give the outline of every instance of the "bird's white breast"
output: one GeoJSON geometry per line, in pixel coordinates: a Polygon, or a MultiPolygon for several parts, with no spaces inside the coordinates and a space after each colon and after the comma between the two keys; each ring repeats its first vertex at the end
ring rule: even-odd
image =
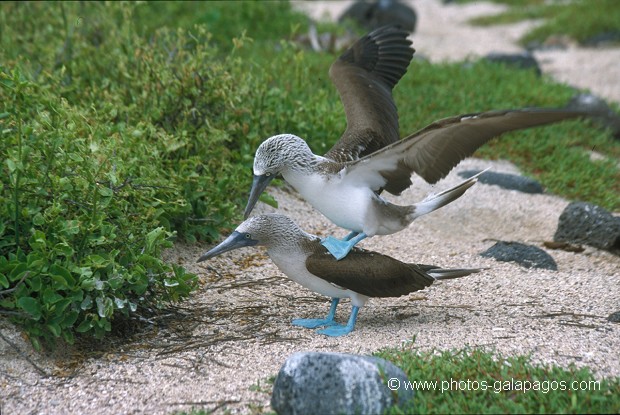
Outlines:
{"type": "Polygon", "coordinates": [[[303,254],[292,252],[281,253],[268,250],[268,254],[277,267],[292,280],[310,290],[320,294],[332,297],[343,298],[349,297],[348,290],[336,286],[310,273],[307,269],[305,263],[307,256],[303,254]]]}
{"type": "Polygon", "coordinates": [[[292,185],[310,204],[338,226],[352,231],[363,232],[366,217],[372,197],[372,191],[367,187],[354,186],[344,180],[338,175],[328,176],[318,173],[303,174],[298,172],[289,172],[283,175],[286,181],[292,185]]]}

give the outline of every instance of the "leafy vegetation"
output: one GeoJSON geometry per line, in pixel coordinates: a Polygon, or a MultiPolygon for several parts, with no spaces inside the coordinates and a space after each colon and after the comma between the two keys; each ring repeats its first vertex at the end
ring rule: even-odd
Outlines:
{"type": "Polygon", "coordinates": [[[472,23],[480,25],[507,24],[529,19],[544,19],[544,23],[524,36],[520,41],[523,45],[540,44],[553,35],[567,35],[583,44],[591,43],[602,37],[607,36],[610,42],[620,43],[620,9],[616,0],[578,0],[567,2],[549,2],[538,0],[530,0],[525,2],[517,0],[496,0],[496,2],[508,4],[512,7],[505,12],[490,16],[486,16],[473,19],[472,23]]]}
{"type": "Polygon", "coordinates": [[[335,130],[336,116],[329,117],[328,81],[324,79],[307,108],[294,92],[305,89],[313,71],[324,73],[332,57],[321,56],[308,66],[304,51],[282,37],[285,26],[290,34],[306,19],[292,12],[288,3],[265,5],[256,2],[241,8],[231,3],[2,3],[0,7],[0,139],[1,178],[0,193],[0,311],[22,325],[38,349],[42,338],[51,346],[57,338],[73,343],[76,332],[101,337],[111,330],[113,321],[187,296],[195,285],[196,276],[175,265],[163,263],[160,253],[175,240],[212,240],[237,223],[251,180],[252,154],[262,139],[276,131],[294,131],[310,137],[316,124],[335,130]],[[256,42],[244,35],[248,27],[265,28],[265,18],[288,23],[270,26],[268,38],[256,42]],[[191,27],[167,27],[161,17],[186,16],[179,22],[191,27]],[[239,16],[235,24],[221,17],[239,16]],[[193,26],[207,15],[206,25],[193,26]],[[204,13],[194,13],[197,4],[204,13]]]}
{"type": "Polygon", "coordinates": [[[410,408],[392,409],[391,413],[397,414],[404,413],[426,414],[445,413],[616,413],[620,410],[620,378],[596,379],[588,368],[578,369],[574,367],[566,369],[555,366],[532,365],[528,356],[506,357],[477,349],[419,352],[409,349],[386,349],[375,354],[390,361],[404,370],[416,391],[414,406],[410,408]]]}
{"type": "MultiPolygon", "coordinates": [[[[51,3],[17,2],[0,4],[0,312],[22,325],[37,348],[41,339],[53,344],[58,338],[71,343],[77,333],[101,337],[112,329],[114,321],[188,296],[196,282],[196,276],[161,259],[161,252],[175,240],[213,240],[239,222],[251,180],[250,170],[255,149],[265,137],[285,131],[305,137],[315,152],[324,153],[345,129],[344,111],[326,72],[337,55],[312,53],[294,41],[296,34],[307,31],[306,17],[292,11],[288,3],[250,2],[241,7],[231,2],[51,3]]],[[[444,116],[497,108],[564,105],[574,90],[537,78],[531,73],[488,64],[433,65],[415,60],[395,92],[404,135],[444,116]]],[[[515,134],[486,146],[478,155],[511,159],[531,174],[539,176],[552,192],[597,203],[614,210],[620,207],[620,174],[612,161],[591,162],[587,153],[593,148],[611,159],[620,157],[620,146],[587,122],[573,122],[515,134]]]]}
{"type": "Polygon", "coordinates": [[[286,96],[286,91],[271,90],[268,95],[264,71],[261,77],[243,76],[246,68],[233,52],[250,45],[250,40],[240,35],[225,57],[204,26],[191,30],[159,29],[148,38],[138,35],[138,25],[132,24],[138,4],[66,3],[3,3],[0,13],[2,65],[0,69],[0,103],[2,178],[0,198],[0,311],[23,325],[37,349],[42,338],[51,345],[56,337],[72,343],[77,332],[100,337],[111,330],[113,319],[188,296],[197,279],[181,267],[163,262],[160,255],[175,236],[191,241],[216,238],[220,229],[230,227],[250,183],[251,148],[258,144],[259,134],[249,130],[267,121],[281,107],[269,105],[286,96]],[[269,109],[262,110],[256,99],[266,100],[269,109]],[[255,99],[245,101],[244,96],[256,93],[255,99]]]}
{"type": "Polygon", "coordinates": [[[213,42],[226,48],[226,54],[233,43],[233,39],[240,37],[244,31],[260,42],[279,41],[283,39],[289,39],[296,30],[307,27],[308,19],[304,14],[293,12],[289,3],[285,1],[273,1],[268,5],[263,5],[245,2],[241,8],[239,2],[233,1],[223,1],[216,5],[200,4],[193,2],[146,2],[133,10],[133,20],[139,32],[146,37],[152,36],[160,27],[193,29],[197,24],[207,27],[213,42]]]}

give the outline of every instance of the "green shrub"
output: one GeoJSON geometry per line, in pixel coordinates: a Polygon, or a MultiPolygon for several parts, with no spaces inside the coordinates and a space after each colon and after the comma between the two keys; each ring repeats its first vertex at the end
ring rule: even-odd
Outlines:
{"type": "MultiPolygon", "coordinates": [[[[112,329],[113,320],[186,297],[197,279],[179,266],[164,263],[159,255],[175,238],[212,240],[238,222],[251,180],[252,154],[262,139],[275,132],[290,131],[309,137],[318,123],[331,127],[325,112],[338,103],[325,100],[325,90],[316,89],[308,107],[294,93],[305,88],[313,66],[307,64],[307,55],[287,40],[255,42],[242,35],[228,45],[215,40],[207,25],[184,29],[163,28],[149,32],[136,11],[145,4],[125,3],[17,3],[0,5],[0,125],[1,192],[0,196],[0,311],[24,326],[37,348],[42,338],[51,344],[57,337],[72,343],[77,332],[100,337],[112,329]],[[242,59],[243,55],[269,57],[258,63],[242,59]]],[[[323,75],[328,65],[318,60],[323,75]]]]}
{"type": "Polygon", "coordinates": [[[0,287],[8,291],[0,292],[0,307],[18,317],[37,348],[39,336],[49,340],[58,336],[71,343],[75,332],[92,334],[99,337],[111,329],[111,321],[117,312],[126,316],[140,305],[153,306],[160,300],[176,300],[188,294],[195,277],[179,267],[164,264],[159,257],[162,249],[170,245],[171,231],[161,225],[159,218],[162,193],[156,189],[161,182],[151,170],[151,176],[134,176],[134,162],[123,157],[117,149],[121,136],[116,141],[109,125],[94,123],[90,113],[73,107],[46,88],[25,79],[17,69],[10,72],[3,69],[0,73],[3,124],[0,152],[3,180],[0,196],[0,287]]]}
{"type": "Polygon", "coordinates": [[[267,4],[256,1],[245,1],[242,6],[238,1],[206,2],[145,2],[136,7],[133,15],[136,26],[146,38],[162,27],[191,29],[198,25],[202,25],[207,28],[212,35],[213,42],[228,49],[233,45],[233,39],[238,38],[245,32],[252,38],[262,41],[273,41],[278,42],[282,39],[288,39],[291,35],[291,29],[305,29],[308,25],[309,19],[305,14],[293,11],[291,5],[288,1],[271,1],[267,4]]]}
{"type": "Polygon", "coordinates": [[[192,32],[161,29],[148,41],[135,34],[131,22],[132,5],[98,4],[41,5],[29,3],[3,7],[2,22],[11,17],[11,25],[6,25],[1,40],[14,39],[2,60],[7,66],[0,68],[0,97],[2,181],[0,195],[0,309],[22,323],[38,348],[40,338],[51,340],[59,337],[72,343],[76,332],[101,336],[110,331],[113,318],[188,296],[196,278],[180,267],[164,263],[159,256],[175,234],[187,240],[216,238],[220,229],[229,227],[242,193],[251,183],[246,165],[230,163],[239,159],[240,136],[249,128],[242,121],[245,112],[234,107],[243,100],[238,97],[237,87],[250,92],[251,86],[236,83],[226,67],[236,64],[215,58],[219,51],[204,28],[192,32]],[[33,32],[23,33],[21,23],[31,24],[33,32]],[[66,30],[67,22],[75,22],[75,27],[66,30]]]}

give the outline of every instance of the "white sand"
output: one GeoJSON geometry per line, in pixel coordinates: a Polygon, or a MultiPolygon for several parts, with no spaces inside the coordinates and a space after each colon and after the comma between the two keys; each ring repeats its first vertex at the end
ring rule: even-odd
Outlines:
{"type": "MultiPolygon", "coordinates": [[[[367,239],[360,245],[406,261],[435,264],[446,267],[490,267],[486,272],[461,279],[439,283],[424,291],[395,299],[373,300],[361,311],[355,331],[344,338],[329,338],[290,325],[291,318],[323,316],[329,309],[329,300],[309,292],[284,278],[260,250],[245,249],[197,265],[194,260],[209,247],[177,246],[169,255],[172,260],[199,274],[204,285],[193,297],[190,304],[200,311],[186,321],[184,330],[162,329],[144,342],[129,342],[97,358],[90,358],[70,368],[61,359],[37,355],[7,321],[0,321],[1,331],[38,365],[53,376],[43,377],[22,356],[0,339],[0,413],[5,414],[166,414],[192,407],[210,409],[230,400],[226,407],[245,413],[268,406],[269,396],[265,380],[276,373],[287,356],[296,351],[311,350],[370,353],[382,347],[407,345],[421,349],[479,347],[494,349],[505,354],[531,354],[535,361],[563,365],[588,365],[600,376],[620,376],[620,325],[608,322],[605,317],[620,309],[620,257],[590,248],[580,254],[549,250],[558,264],[559,271],[527,270],[515,264],[498,262],[477,255],[499,239],[538,245],[552,239],[557,220],[567,201],[551,195],[528,195],[478,183],[459,200],[419,220],[397,235],[367,239]],[[158,355],[174,343],[190,350],[158,355]],[[213,339],[248,336],[244,339],[208,345],[213,339]],[[248,283],[235,289],[225,286],[248,283]]],[[[471,28],[462,23],[465,18],[498,9],[495,5],[442,6],[437,0],[414,1],[420,19],[414,38],[416,50],[434,60],[453,59],[495,51],[519,50],[512,44],[527,24],[503,28],[471,28]]],[[[543,68],[554,67],[553,75],[605,95],[597,89],[609,73],[617,86],[618,68],[602,57],[618,53],[618,49],[606,51],[574,49],[575,54],[592,52],[584,61],[606,72],[594,75],[586,64],[577,69],[571,61],[559,59],[543,64],[543,68]]],[[[280,204],[278,211],[294,218],[304,229],[317,234],[345,234],[292,193],[272,188],[271,192],[280,204]]],[[[398,201],[401,205],[418,201],[430,190],[443,190],[460,180],[457,171],[491,166],[495,172],[517,172],[511,163],[469,159],[433,188],[418,179],[398,201]]],[[[350,310],[349,301],[343,301],[337,319],[346,319],[350,310]]],[[[345,8],[345,2],[328,4],[328,9],[345,8]]],[[[258,211],[276,211],[261,204],[258,211]]],[[[620,103],[617,89],[612,98],[620,103]]]]}

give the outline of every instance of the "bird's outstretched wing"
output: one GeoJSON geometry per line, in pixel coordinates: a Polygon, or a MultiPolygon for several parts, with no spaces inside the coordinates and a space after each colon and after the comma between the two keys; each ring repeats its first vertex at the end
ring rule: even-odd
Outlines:
{"type": "Polygon", "coordinates": [[[408,32],[393,26],[386,26],[377,29],[360,39],[337,59],[332,65],[329,72],[331,78],[338,91],[345,110],[347,127],[340,139],[324,156],[338,162],[354,161],[400,139],[397,109],[392,96],[392,89],[406,72],[414,53],[411,43],[407,38],[408,32]]]}
{"type": "Polygon", "coordinates": [[[396,196],[411,185],[411,174],[416,173],[429,183],[434,184],[448,174],[460,161],[470,156],[481,146],[491,139],[509,131],[534,127],[588,115],[586,112],[561,109],[528,108],[524,109],[492,111],[455,116],[439,120],[417,132],[356,161],[345,163],[345,179],[361,185],[369,186],[374,190],[384,189],[396,196]]]}

